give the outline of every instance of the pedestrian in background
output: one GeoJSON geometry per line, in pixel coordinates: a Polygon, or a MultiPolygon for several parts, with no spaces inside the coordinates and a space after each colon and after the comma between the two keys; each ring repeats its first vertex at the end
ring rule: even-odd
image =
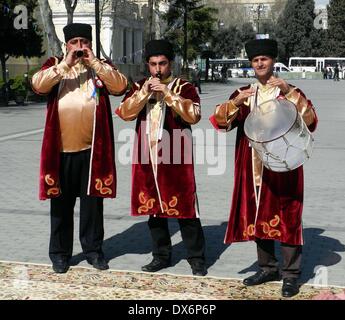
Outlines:
{"type": "Polygon", "coordinates": [[[334,73],[333,80],[335,81],[339,81],[339,73],[340,71],[339,64],[336,64],[334,68],[334,73]]]}
{"type": "Polygon", "coordinates": [[[201,94],[201,71],[197,64],[195,64],[195,66],[192,72],[192,83],[197,89],[198,87],[198,93],[201,94]]]}

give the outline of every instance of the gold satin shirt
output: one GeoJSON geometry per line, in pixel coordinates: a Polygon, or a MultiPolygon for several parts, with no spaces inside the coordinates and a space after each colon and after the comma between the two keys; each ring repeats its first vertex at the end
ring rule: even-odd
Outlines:
{"type": "Polygon", "coordinates": [[[127,79],[118,71],[109,65],[95,58],[89,67],[81,63],[69,68],[65,61],[63,61],[56,65],[45,70],[41,70],[33,76],[32,83],[34,90],[40,93],[48,93],[57,83],[61,82],[59,93],[58,109],[61,135],[62,147],[62,152],[76,152],[90,148],[92,144],[94,120],[94,114],[96,105],[96,101],[94,93],[94,82],[92,74],[92,68],[111,94],[121,93],[127,86],[127,79]]]}

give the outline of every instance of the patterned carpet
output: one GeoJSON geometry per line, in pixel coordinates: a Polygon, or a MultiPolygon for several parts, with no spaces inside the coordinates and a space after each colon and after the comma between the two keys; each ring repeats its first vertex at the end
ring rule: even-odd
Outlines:
{"type": "MultiPolygon", "coordinates": [[[[113,270],[99,271],[92,268],[78,267],[73,267],[65,274],[55,274],[50,266],[25,263],[0,262],[0,299],[5,300],[19,299],[24,300],[39,300],[43,299],[56,300],[99,300],[114,299],[119,300],[124,299],[128,300],[155,299],[163,299],[220,300],[273,299],[282,299],[280,294],[281,288],[281,283],[272,283],[248,288],[243,285],[241,280],[210,277],[199,277],[165,274],[155,274],[113,270]]],[[[292,299],[307,300],[324,293],[325,289],[308,285],[303,285],[299,294],[292,299]]],[[[335,294],[345,291],[341,288],[333,288],[329,287],[326,291],[335,294]]]]}

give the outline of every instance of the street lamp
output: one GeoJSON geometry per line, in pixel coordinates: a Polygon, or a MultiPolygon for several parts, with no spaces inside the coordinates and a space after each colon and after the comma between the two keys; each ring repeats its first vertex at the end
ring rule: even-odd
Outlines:
{"type": "Polygon", "coordinates": [[[95,0],[95,22],[96,46],[96,54],[97,58],[100,58],[100,13],[99,4],[99,0],[95,0]]]}
{"type": "Polygon", "coordinates": [[[188,31],[187,27],[188,17],[188,11],[187,0],[185,0],[184,5],[184,21],[183,28],[184,38],[183,57],[183,68],[184,70],[187,74],[187,79],[188,77],[188,64],[187,60],[188,44],[188,31]]]}
{"type": "Polygon", "coordinates": [[[250,10],[253,12],[255,12],[257,15],[257,22],[256,26],[257,34],[261,33],[260,32],[260,17],[261,15],[264,11],[266,9],[264,4],[260,3],[254,6],[255,5],[253,5],[250,10]]]}

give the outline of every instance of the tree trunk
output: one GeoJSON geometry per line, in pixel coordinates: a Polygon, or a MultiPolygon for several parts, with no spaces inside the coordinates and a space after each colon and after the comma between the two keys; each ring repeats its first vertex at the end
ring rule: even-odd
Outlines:
{"type": "Polygon", "coordinates": [[[3,88],[3,92],[0,94],[3,94],[5,105],[8,105],[9,98],[8,85],[6,71],[6,59],[4,54],[0,54],[1,65],[2,69],[2,75],[4,83],[3,88]]]}
{"type": "Polygon", "coordinates": [[[48,39],[48,44],[53,56],[62,56],[63,52],[61,47],[61,43],[57,36],[53,22],[52,17],[52,11],[49,4],[48,0],[38,0],[43,24],[45,32],[46,32],[48,39]]]}
{"type": "MultiPolygon", "coordinates": [[[[101,3],[99,19],[100,21],[100,26],[102,26],[102,20],[103,16],[107,11],[112,12],[112,23],[111,44],[113,44],[115,39],[114,33],[115,27],[116,29],[116,24],[115,20],[116,20],[118,6],[119,0],[102,0],[101,3]]],[[[100,43],[100,51],[105,59],[111,61],[112,61],[112,47],[110,48],[109,55],[106,53],[104,48],[103,47],[102,43],[100,43]]]]}
{"type": "Polygon", "coordinates": [[[100,50],[103,56],[106,60],[112,61],[112,58],[111,57],[112,51],[110,51],[110,56],[108,56],[103,47],[101,43],[100,46],[100,50]]]}
{"type": "Polygon", "coordinates": [[[184,37],[183,56],[183,68],[187,73],[187,77],[188,75],[188,54],[187,56],[188,50],[188,28],[187,24],[188,18],[188,12],[187,1],[185,1],[184,8],[184,22],[183,29],[184,37]]]}
{"type": "Polygon", "coordinates": [[[147,42],[154,39],[155,38],[154,33],[153,19],[154,7],[154,1],[152,0],[148,0],[148,19],[147,24],[148,22],[147,38],[146,42],[147,42]]]}
{"type": "Polygon", "coordinates": [[[73,17],[75,9],[77,5],[77,0],[64,0],[65,6],[67,13],[67,24],[69,24],[73,23],[73,17]]]}

